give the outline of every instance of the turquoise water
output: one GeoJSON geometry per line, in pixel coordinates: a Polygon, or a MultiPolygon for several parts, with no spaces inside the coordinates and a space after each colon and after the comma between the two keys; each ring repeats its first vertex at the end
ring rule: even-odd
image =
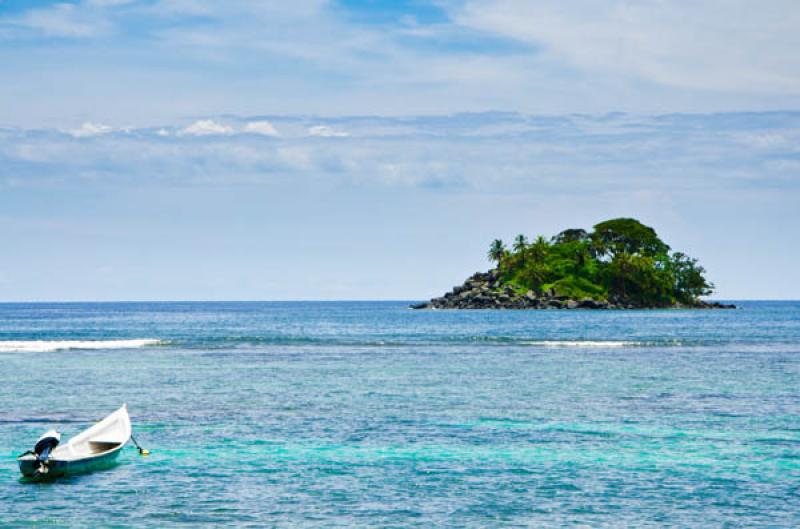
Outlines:
{"type": "Polygon", "coordinates": [[[409,311],[403,302],[323,303],[0,304],[0,526],[146,527],[234,525],[260,527],[588,527],[679,528],[800,527],[800,302],[743,302],[737,311],[473,311],[409,311]],[[58,427],[68,438],[124,402],[128,403],[137,437],[153,454],[145,459],[126,447],[116,468],[39,485],[19,481],[15,457],[49,427],[58,427]]]}

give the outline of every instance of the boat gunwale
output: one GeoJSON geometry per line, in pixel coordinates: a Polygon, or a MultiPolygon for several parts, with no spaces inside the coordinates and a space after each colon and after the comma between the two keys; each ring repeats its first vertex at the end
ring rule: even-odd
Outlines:
{"type": "MultiPolygon", "coordinates": [[[[51,457],[47,460],[50,462],[58,462],[67,464],[86,461],[90,461],[98,459],[108,455],[116,451],[119,451],[127,445],[128,441],[118,443],[117,446],[103,452],[93,453],[89,455],[70,459],[51,457]]],[[[18,461],[35,461],[36,457],[32,454],[26,454],[17,458],[18,461]]]]}

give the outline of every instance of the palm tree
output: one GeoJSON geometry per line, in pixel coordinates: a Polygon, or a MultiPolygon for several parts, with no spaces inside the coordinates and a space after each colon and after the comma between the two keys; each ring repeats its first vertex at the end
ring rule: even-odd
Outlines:
{"type": "Polygon", "coordinates": [[[513,247],[514,251],[520,255],[522,264],[525,265],[525,255],[527,251],[528,246],[528,242],[525,236],[520,233],[515,239],[513,247]]]}
{"type": "Polygon", "coordinates": [[[495,262],[499,265],[501,261],[506,255],[507,251],[504,244],[502,240],[496,238],[491,244],[488,252],[488,256],[489,260],[495,262]]]}
{"type": "Polygon", "coordinates": [[[544,262],[547,252],[549,248],[549,243],[540,234],[531,246],[530,248],[531,254],[535,262],[540,263],[544,262]]]}

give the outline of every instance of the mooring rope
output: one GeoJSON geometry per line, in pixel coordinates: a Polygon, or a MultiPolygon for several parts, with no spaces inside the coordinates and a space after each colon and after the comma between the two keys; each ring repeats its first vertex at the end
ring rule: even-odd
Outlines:
{"type": "Polygon", "coordinates": [[[132,433],[130,437],[138,451],[141,456],[146,456],[150,455],[150,451],[142,448],[136,440],[132,433]]]}

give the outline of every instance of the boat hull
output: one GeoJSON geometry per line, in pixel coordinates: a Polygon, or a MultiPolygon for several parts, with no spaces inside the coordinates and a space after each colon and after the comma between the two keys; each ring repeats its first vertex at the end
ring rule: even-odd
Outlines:
{"type": "Polygon", "coordinates": [[[25,458],[18,460],[20,471],[25,478],[32,479],[42,480],[71,475],[81,474],[109,468],[116,465],[118,456],[122,447],[106,453],[91,457],[68,461],[51,458],[48,462],[48,472],[44,474],[37,473],[38,464],[34,458],[29,459],[25,458]]]}
{"type": "MultiPolygon", "coordinates": [[[[78,474],[109,467],[114,465],[120,451],[129,442],[131,435],[131,426],[126,404],[123,404],[119,409],[72,438],[63,445],[56,444],[55,448],[50,452],[47,461],[47,472],[42,473],[38,472],[39,465],[36,454],[41,452],[38,441],[34,452],[29,452],[18,458],[19,469],[25,478],[39,480],[74,474],[78,474]]],[[[52,436],[43,438],[49,442],[52,436]]]]}

